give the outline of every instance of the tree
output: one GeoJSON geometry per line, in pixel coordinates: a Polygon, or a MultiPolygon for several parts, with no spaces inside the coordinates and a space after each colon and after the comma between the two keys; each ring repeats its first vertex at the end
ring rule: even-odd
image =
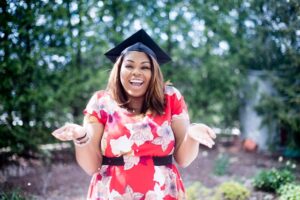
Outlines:
{"type": "Polygon", "coordinates": [[[292,141],[298,141],[299,133],[299,64],[299,4],[296,0],[284,1],[261,1],[241,0],[222,2],[214,0],[204,1],[182,1],[176,0],[160,1],[98,1],[92,0],[40,1],[11,1],[7,0],[0,3],[0,77],[2,81],[0,88],[0,133],[0,147],[11,147],[16,151],[21,152],[36,148],[38,144],[53,141],[49,134],[55,128],[67,121],[81,123],[83,110],[87,101],[96,90],[104,89],[112,64],[102,54],[140,28],[144,28],[173,58],[173,62],[166,64],[162,68],[166,81],[170,80],[184,95],[193,121],[201,121],[213,126],[225,128],[239,126],[240,89],[249,68],[269,71],[278,95],[264,98],[258,110],[268,120],[277,120],[281,129],[288,133],[290,146],[298,146],[292,141]]]}
{"type": "Polygon", "coordinates": [[[264,123],[268,124],[275,121],[278,127],[277,145],[282,146],[286,146],[290,149],[296,151],[298,156],[300,156],[300,118],[299,114],[300,108],[299,88],[300,72],[300,44],[299,35],[300,21],[299,19],[300,9],[298,1],[259,1],[251,5],[254,12],[253,20],[256,26],[256,33],[253,38],[253,49],[256,53],[249,60],[251,66],[255,66],[255,69],[264,70],[269,74],[270,81],[272,80],[275,92],[272,96],[265,95],[261,103],[258,107],[258,111],[265,118],[264,123]]]}
{"type": "Polygon", "coordinates": [[[15,152],[24,152],[28,149],[35,149],[35,143],[40,142],[42,139],[38,133],[43,132],[45,126],[43,118],[47,112],[47,95],[45,91],[47,84],[46,70],[43,65],[38,65],[38,49],[36,37],[38,34],[35,25],[36,16],[35,9],[42,5],[40,3],[25,1],[13,3],[4,1],[1,5],[2,11],[1,16],[2,20],[1,31],[4,35],[1,38],[1,49],[4,49],[1,59],[1,67],[0,74],[2,82],[0,89],[1,97],[1,112],[2,114],[0,126],[1,133],[1,146],[10,146],[15,152]]]}

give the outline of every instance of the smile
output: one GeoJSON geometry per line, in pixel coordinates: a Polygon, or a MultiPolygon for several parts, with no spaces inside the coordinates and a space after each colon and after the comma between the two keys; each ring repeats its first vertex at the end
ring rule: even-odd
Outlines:
{"type": "Polygon", "coordinates": [[[132,86],[134,86],[139,87],[143,85],[144,81],[136,79],[131,80],[129,81],[132,86]]]}

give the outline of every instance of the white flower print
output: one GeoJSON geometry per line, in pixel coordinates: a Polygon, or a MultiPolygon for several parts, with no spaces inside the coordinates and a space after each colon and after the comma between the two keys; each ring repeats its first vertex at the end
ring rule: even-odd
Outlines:
{"type": "Polygon", "coordinates": [[[132,151],[132,148],[133,142],[130,140],[124,135],[125,136],[122,136],[117,139],[111,139],[110,141],[110,145],[112,149],[112,153],[117,156],[120,155],[128,153],[132,151]]]}
{"type": "Polygon", "coordinates": [[[94,112],[96,112],[99,118],[101,117],[101,113],[100,112],[101,110],[105,111],[108,115],[113,115],[117,109],[118,106],[115,101],[114,101],[108,96],[107,95],[102,97],[99,99],[98,100],[97,94],[94,94],[88,103],[86,107],[86,112],[90,114],[91,114],[94,112]]]}
{"type": "Polygon", "coordinates": [[[109,168],[109,166],[102,166],[99,173],[101,174],[101,181],[98,181],[96,185],[96,197],[99,198],[107,199],[108,197],[109,192],[109,188],[110,182],[112,177],[107,173],[107,171],[109,168]]]}
{"type": "Polygon", "coordinates": [[[164,185],[165,181],[165,175],[164,173],[166,172],[163,172],[161,167],[159,166],[155,166],[154,181],[156,181],[160,186],[164,185]]]}
{"type": "Polygon", "coordinates": [[[108,184],[110,182],[111,176],[109,172],[110,166],[106,165],[102,165],[99,172],[102,177],[101,181],[105,183],[106,184],[108,184]]]}
{"type": "Polygon", "coordinates": [[[97,189],[96,197],[101,199],[104,198],[102,199],[107,199],[108,197],[109,191],[109,187],[107,187],[107,185],[102,181],[98,181],[96,185],[96,191],[97,189]]]}
{"type": "Polygon", "coordinates": [[[133,166],[138,164],[140,160],[140,157],[129,155],[130,156],[126,156],[128,155],[124,156],[124,164],[125,162],[124,169],[126,170],[131,169],[133,166]]]}
{"type": "Polygon", "coordinates": [[[179,197],[178,196],[177,186],[177,182],[176,182],[178,177],[177,177],[176,173],[174,173],[172,169],[168,167],[164,166],[155,166],[154,182],[155,180],[159,186],[164,188],[163,192],[165,196],[166,195],[170,195],[175,198],[179,197]]]}
{"type": "Polygon", "coordinates": [[[175,93],[178,100],[180,100],[182,96],[178,89],[174,87],[170,86],[166,86],[165,89],[165,93],[171,96],[175,93]]]}
{"type": "Polygon", "coordinates": [[[100,108],[98,102],[97,95],[95,95],[97,94],[93,95],[91,99],[89,101],[86,107],[86,109],[87,113],[91,114],[95,111],[98,115],[99,116],[100,116],[100,112],[99,114],[100,108]]]}
{"type": "Polygon", "coordinates": [[[104,110],[105,111],[110,115],[114,114],[114,113],[117,109],[117,105],[115,101],[113,100],[108,96],[103,96],[105,97],[100,98],[98,102],[100,110],[104,110]]]}
{"type": "Polygon", "coordinates": [[[159,185],[157,184],[155,184],[154,191],[151,191],[153,190],[147,192],[146,195],[145,200],[162,200],[164,198],[164,194],[159,185]]]}
{"type": "Polygon", "coordinates": [[[153,139],[153,135],[151,131],[151,128],[148,123],[142,122],[137,122],[139,123],[127,124],[125,125],[126,127],[130,132],[131,136],[130,135],[130,140],[134,142],[137,146],[139,146],[143,144],[147,141],[151,141],[153,139]]]}
{"type": "Polygon", "coordinates": [[[175,175],[176,178],[176,173],[173,172],[172,168],[170,168],[166,166],[155,166],[155,170],[154,179],[160,186],[164,186],[162,185],[166,184],[168,178],[171,177],[171,174],[175,175]]]}
{"type": "Polygon", "coordinates": [[[165,194],[168,194],[175,198],[178,196],[178,193],[176,181],[177,176],[170,168],[169,172],[166,177],[166,183],[165,194]]]}
{"type": "Polygon", "coordinates": [[[133,191],[131,187],[127,185],[125,193],[122,196],[120,193],[115,190],[112,191],[109,199],[112,200],[140,200],[144,195],[142,193],[134,192],[133,191]]]}
{"type": "Polygon", "coordinates": [[[169,121],[165,121],[157,130],[157,134],[160,136],[156,138],[151,142],[156,145],[161,145],[163,151],[165,151],[170,143],[170,142],[174,141],[174,135],[172,130],[168,122],[169,121]]]}

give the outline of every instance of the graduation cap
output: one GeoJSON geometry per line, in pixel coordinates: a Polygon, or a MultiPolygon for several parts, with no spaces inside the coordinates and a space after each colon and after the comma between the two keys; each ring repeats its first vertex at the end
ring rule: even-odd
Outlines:
{"type": "Polygon", "coordinates": [[[104,55],[108,58],[114,63],[115,63],[118,57],[130,51],[136,51],[143,52],[155,58],[160,65],[164,64],[170,61],[171,61],[171,59],[167,53],[163,51],[149,35],[142,29],[141,29],[126,39],[115,47],[106,52],[104,55]]]}

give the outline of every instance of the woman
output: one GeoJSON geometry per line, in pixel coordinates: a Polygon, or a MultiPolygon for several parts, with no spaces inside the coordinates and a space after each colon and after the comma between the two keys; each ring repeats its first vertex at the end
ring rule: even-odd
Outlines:
{"type": "Polygon", "coordinates": [[[93,176],[89,188],[88,199],[143,199],[149,200],[186,199],[182,180],[173,161],[173,157],[179,166],[186,167],[196,158],[199,148],[199,142],[211,148],[214,143],[215,134],[212,129],[203,124],[190,124],[186,105],[183,97],[177,89],[171,86],[164,85],[163,78],[159,65],[169,61],[169,56],[160,49],[144,30],[140,30],[107,53],[105,55],[115,63],[110,75],[106,91],[97,91],[90,100],[84,112],[85,114],[83,126],[75,124],[67,124],[51,133],[61,141],[74,140],[77,163],[88,173],[93,176]]]}

